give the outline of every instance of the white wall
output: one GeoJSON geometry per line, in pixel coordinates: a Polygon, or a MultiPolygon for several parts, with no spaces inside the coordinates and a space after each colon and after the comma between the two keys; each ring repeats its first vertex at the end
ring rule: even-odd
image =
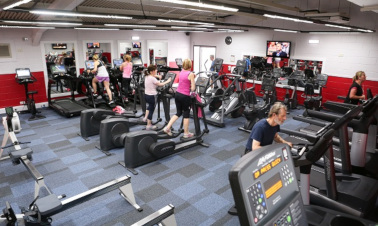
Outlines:
{"type": "Polygon", "coordinates": [[[235,62],[231,62],[231,55],[235,55],[236,60],[241,59],[242,55],[265,56],[265,48],[267,40],[280,40],[292,42],[291,56],[295,59],[314,60],[323,60],[323,66],[322,73],[335,76],[352,78],[356,71],[362,70],[366,72],[369,80],[378,81],[378,33],[350,34],[297,34],[271,31],[271,30],[252,29],[248,32],[240,33],[190,33],[191,45],[213,45],[217,46],[217,57],[223,58],[225,64],[235,64],[235,62]],[[224,40],[226,36],[231,36],[233,40],[232,45],[226,45],[224,40]],[[309,44],[308,39],[318,39],[320,44],[309,44]]]}

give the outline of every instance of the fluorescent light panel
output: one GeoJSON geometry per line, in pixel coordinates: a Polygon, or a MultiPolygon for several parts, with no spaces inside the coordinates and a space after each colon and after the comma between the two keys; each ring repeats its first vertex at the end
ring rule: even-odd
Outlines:
{"type": "Polygon", "coordinates": [[[34,24],[51,25],[67,25],[78,26],[82,25],[82,23],[78,23],[62,22],[51,22],[35,21],[4,21],[2,22],[8,23],[12,23],[29,24],[34,24]]]}
{"type": "Polygon", "coordinates": [[[352,28],[344,26],[335,25],[329,24],[325,24],[325,26],[339,28],[344,29],[348,29],[348,30],[352,29],[352,28]]]}
{"type": "Polygon", "coordinates": [[[214,32],[244,32],[244,30],[230,29],[217,29],[219,30],[214,32]]]}
{"type": "Polygon", "coordinates": [[[164,30],[152,29],[132,29],[135,31],[166,31],[168,30],[164,30]]]}
{"type": "Polygon", "coordinates": [[[18,6],[29,2],[32,0],[21,0],[23,1],[19,1],[8,6],[3,8],[3,10],[7,10],[18,6]]]}
{"type": "Polygon", "coordinates": [[[313,21],[304,20],[300,19],[287,17],[275,15],[267,14],[262,15],[269,18],[278,19],[287,20],[296,22],[307,23],[313,23],[313,21]]]}
{"type": "Polygon", "coordinates": [[[168,22],[183,23],[196,24],[203,25],[207,25],[212,26],[215,24],[211,23],[200,22],[188,21],[177,20],[163,19],[158,19],[158,21],[164,22],[168,22]]]}
{"type": "Polygon", "coordinates": [[[124,27],[140,27],[142,28],[147,27],[145,28],[152,27],[157,27],[154,25],[135,25],[119,24],[104,24],[105,26],[109,26],[124,27]]]}
{"type": "Polygon", "coordinates": [[[276,29],[274,29],[274,31],[285,32],[294,33],[298,33],[298,31],[292,30],[276,29]]]}
{"type": "Polygon", "coordinates": [[[139,40],[141,38],[138,36],[132,36],[132,40],[139,40]]]}
{"type": "Polygon", "coordinates": [[[171,28],[178,29],[189,29],[202,30],[206,30],[206,28],[196,27],[185,27],[175,26],[171,26],[171,28]]]}
{"type": "Polygon", "coordinates": [[[109,30],[107,31],[112,30],[120,30],[117,28],[97,28],[83,27],[76,27],[73,29],[82,30],[109,30]]]}
{"type": "Polygon", "coordinates": [[[318,44],[319,42],[319,40],[309,40],[308,43],[311,44],[318,44]]]}
{"type": "Polygon", "coordinates": [[[1,25],[0,28],[22,28],[37,29],[55,29],[55,27],[47,27],[31,26],[19,26],[5,25],[1,25]]]}
{"type": "Polygon", "coordinates": [[[72,12],[52,11],[33,10],[32,10],[28,12],[31,12],[29,13],[44,15],[60,16],[75,17],[86,17],[99,18],[118,19],[132,19],[132,17],[125,16],[109,15],[93,14],[89,14],[72,12]]]}
{"type": "Polygon", "coordinates": [[[185,5],[197,7],[203,8],[214,9],[227,11],[236,12],[239,10],[236,8],[234,8],[222,6],[208,4],[197,2],[184,1],[178,0],[155,0],[155,1],[171,3],[185,5]]]}
{"type": "Polygon", "coordinates": [[[375,31],[363,29],[357,29],[359,31],[366,32],[370,33],[375,31]]]}

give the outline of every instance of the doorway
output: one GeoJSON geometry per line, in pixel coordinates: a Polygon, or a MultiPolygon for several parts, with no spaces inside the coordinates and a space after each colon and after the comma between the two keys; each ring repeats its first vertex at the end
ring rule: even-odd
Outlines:
{"type": "Polygon", "coordinates": [[[214,46],[194,46],[194,57],[193,68],[195,72],[205,71],[209,71],[211,66],[212,62],[210,59],[210,56],[213,55],[215,59],[216,57],[216,47],[214,46]]]}

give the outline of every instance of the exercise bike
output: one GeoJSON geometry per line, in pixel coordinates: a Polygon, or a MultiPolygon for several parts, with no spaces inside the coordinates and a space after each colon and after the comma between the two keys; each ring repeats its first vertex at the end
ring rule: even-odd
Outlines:
{"type": "Polygon", "coordinates": [[[31,113],[33,115],[27,120],[31,121],[41,119],[46,117],[42,115],[37,115],[37,113],[40,113],[36,108],[35,104],[34,95],[38,93],[38,91],[29,91],[28,89],[28,85],[33,83],[37,81],[37,79],[30,73],[30,69],[28,68],[17,68],[16,71],[16,76],[15,78],[17,83],[22,84],[24,85],[26,98],[24,102],[24,103],[27,107],[27,112],[31,113]]]}

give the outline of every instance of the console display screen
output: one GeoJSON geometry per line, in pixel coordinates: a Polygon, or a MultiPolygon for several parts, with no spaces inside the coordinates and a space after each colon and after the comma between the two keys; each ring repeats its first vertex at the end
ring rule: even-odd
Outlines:
{"type": "Polygon", "coordinates": [[[64,65],[53,65],[51,68],[51,72],[54,74],[55,73],[66,73],[66,70],[64,65]]]}
{"type": "Polygon", "coordinates": [[[31,78],[30,71],[29,69],[16,69],[16,75],[18,79],[24,79],[31,78]]]}
{"type": "Polygon", "coordinates": [[[121,59],[114,59],[113,61],[114,67],[119,67],[123,62],[123,60],[121,59]]]}
{"type": "Polygon", "coordinates": [[[91,61],[87,61],[85,62],[86,68],[87,69],[93,69],[94,67],[94,61],[90,60],[91,61]]]}
{"type": "Polygon", "coordinates": [[[265,195],[267,199],[268,199],[280,189],[284,186],[283,185],[280,175],[280,173],[277,173],[273,176],[263,184],[265,192],[265,195]]]}

